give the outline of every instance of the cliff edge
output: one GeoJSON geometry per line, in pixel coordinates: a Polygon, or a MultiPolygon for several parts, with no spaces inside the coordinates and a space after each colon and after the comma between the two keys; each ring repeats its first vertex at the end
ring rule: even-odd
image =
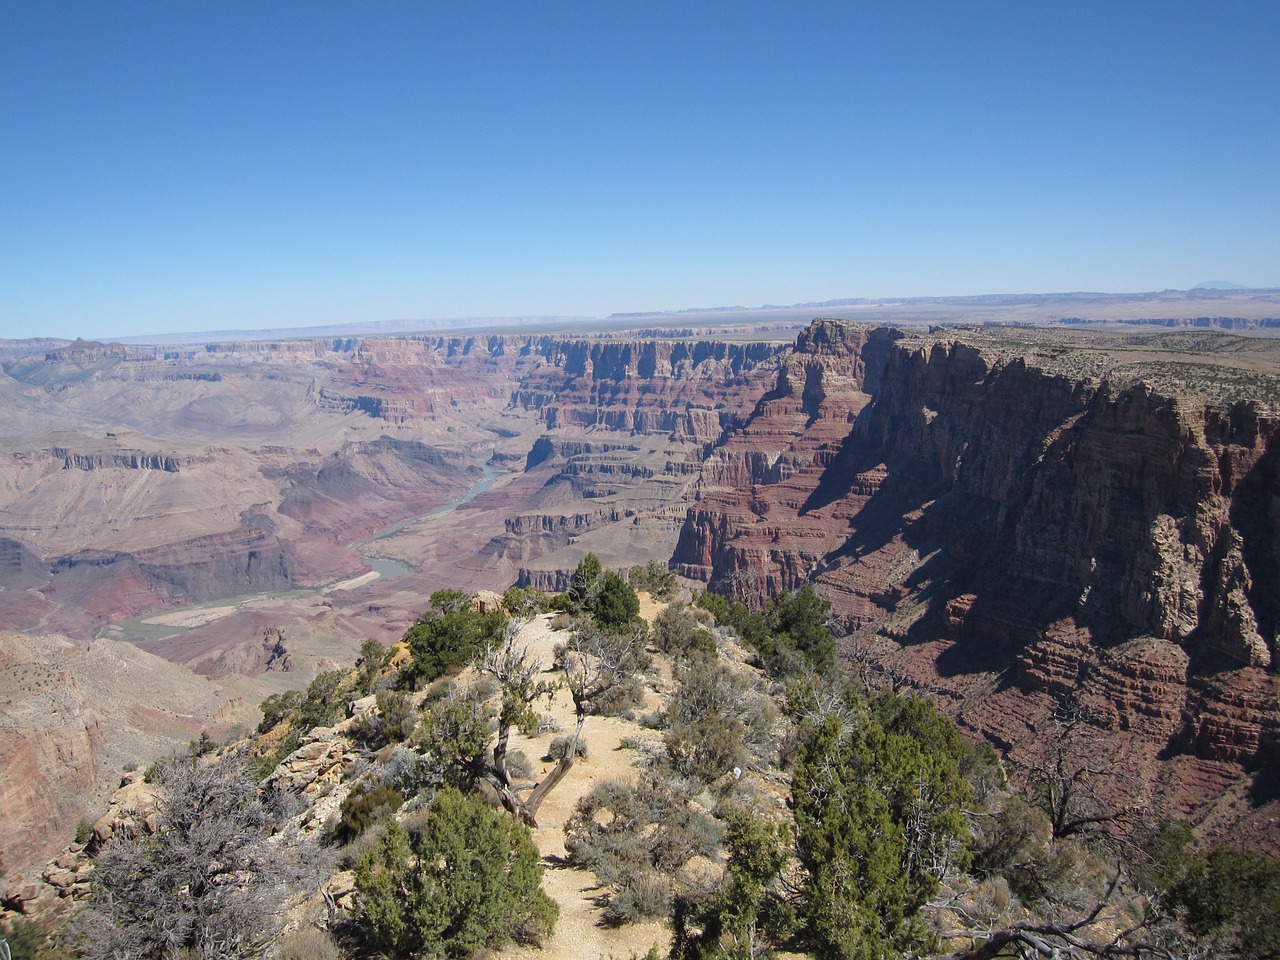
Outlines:
{"type": "MultiPolygon", "coordinates": [[[[1134,774],[1118,801],[1200,819],[1210,831],[1241,819],[1225,809],[1245,781],[1254,811],[1269,807],[1271,770],[1280,760],[1280,686],[1274,672],[1280,591],[1277,381],[1273,342],[1220,334],[1086,335],[991,329],[914,333],[817,320],[798,342],[772,390],[741,429],[724,439],[706,463],[674,557],[684,572],[746,602],[759,602],[810,581],[831,600],[844,634],[843,654],[877,683],[907,684],[932,690],[964,726],[1032,762],[1057,717],[1083,717],[1097,744],[1134,774]]],[[[1280,836],[1261,811],[1243,817],[1276,848],[1280,836]]]]}

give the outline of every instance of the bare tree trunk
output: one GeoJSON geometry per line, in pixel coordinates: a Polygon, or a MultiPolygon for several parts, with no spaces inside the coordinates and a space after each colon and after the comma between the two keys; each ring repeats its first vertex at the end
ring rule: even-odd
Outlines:
{"type": "Polygon", "coordinates": [[[536,818],[537,812],[546,796],[568,773],[576,761],[578,745],[585,720],[585,713],[579,711],[574,735],[554,767],[540,783],[535,786],[524,804],[519,816],[531,826],[537,826],[536,818]]]}

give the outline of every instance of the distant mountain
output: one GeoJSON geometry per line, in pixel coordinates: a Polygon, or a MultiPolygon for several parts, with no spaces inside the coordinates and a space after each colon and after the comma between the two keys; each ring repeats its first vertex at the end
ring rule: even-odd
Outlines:
{"type": "Polygon", "coordinates": [[[1212,280],[1197,284],[1189,289],[1196,290],[1246,290],[1251,288],[1247,286],[1224,280],[1212,280]]]}

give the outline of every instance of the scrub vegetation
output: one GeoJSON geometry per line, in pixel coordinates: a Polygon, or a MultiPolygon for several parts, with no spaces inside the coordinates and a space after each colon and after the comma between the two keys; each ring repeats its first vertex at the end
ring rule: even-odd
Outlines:
{"type": "Polygon", "coordinates": [[[1090,765],[1074,761],[1069,715],[1059,751],[1031,770],[1010,770],[991,747],[964,739],[951,721],[923,699],[865,687],[841,670],[823,601],[807,587],[756,612],[712,594],[671,601],[646,624],[633,584],[667,590],[661,569],[619,576],[588,555],[563,596],[507,591],[507,611],[478,610],[461,591],[439,591],[394,656],[367,643],[354,672],[321,674],[304,692],[268,698],[257,736],[233,748],[198,748],[155,771],[163,797],[154,830],[95,848],[94,900],[66,929],[53,934],[23,921],[7,932],[14,957],[472,957],[517,944],[548,944],[562,910],[543,888],[545,865],[531,834],[544,803],[588,755],[584,733],[594,723],[629,721],[637,733],[606,761],[617,768],[582,793],[564,822],[564,864],[594,874],[600,922],[613,927],[657,919],[670,925],[669,943],[649,953],[685,960],[750,960],[782,953],[834,960],[922,957],[1272,957],[1280,950],[1280,865],[1256,851],[1201,848],[1188,824],[1152,822],[1104,806],[1090,765]],[[319,729],[343,722],[348,748],[325,829],[303,832],[314,797],[291,790],[276,766],[319,729]],[[522,617],[560,610],[561,639],[547,663],[523,645],[522,617]],[[351,891],[341,905],[326,892],[335,866],[347,867],[351,891]],[[307,897],[326,897],[323,917],[298,925],[307,897]],[[546,712],[556,695],[573,705],[569,724],[546,712]],[[368,710],[344,722],[340,705],[363,697],[368,710]],[[515,746],[546,735],[535,761],[515,746]]]}

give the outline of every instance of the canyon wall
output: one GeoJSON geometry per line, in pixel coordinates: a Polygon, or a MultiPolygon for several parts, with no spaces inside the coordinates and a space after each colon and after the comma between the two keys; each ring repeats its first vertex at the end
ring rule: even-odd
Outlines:
{"type": "Polygon", "coordinates": [[[306,601],[270,603],[234,613],[153,648],[214,677],[264,669],[258,639],[266,629],[285,629],[300,665],[313,645],[335,659],[362,637],[396,637],[440,586],[501,589],[513,582],[558,590],[589,549],[614,568],[669,558],[685,576],[755,605],[811,582],[832,603],[847,665],[873,681],[929,690],[965,728],[1029,761],[1065,715],[1081,717],[1110,755],[1123,759],[1160,811],[1196,816],[1208,831],[1243,828],[1272,812],[1265,773],[1280,761],[1275,635],[1280,626],[1280,492],[1275,341],[1202,331],[1120,333],[1005,328],[910,330],[819,320],[792,344],[623,336],[479,335],[236,343],[150,351],[79,343],[5,361],[0,393],[11,422],[0,455],[0,629],[66,633],[86,642],[108,623],[181,603],[356,578],[368,568],[351,543],[387,530],[377,549],[410,572],[306,601]],[[489,488],[464,499],[483,475],[489,488]]]}
{"type": "Polygon", "coordinates": [[[217,735],[253,717],[253,709],[214,684],[126,643],[98,639],[87,645],[60,636],[0,634],[0,823],[0,856],[7,871],[15,873],[47,859],[66,845],[80,819],[96,820],[108,796],[118,786],[123,771],[173,751],[182,750],[202,731],[217,735]]]}
{"type": "MultiPolygon", "coordinates": [[[[1203,801],[1202,780],[1230,781],[1227,766],[1258,773],[1280,762],[1280,687],[1272,671],[1280,596],[1277,411],[1256,399],[1180,394],[1137,374],[1092,376],[1107,360],[1070,344],[1046,352],[1006,337],[952,333],[929,336],[818,321],[802,338],[753,416],[709,454],[673,558],[683,572],[751,604],[811,581],[832,602],[849,662],[875,680],[931,689],[964,725],[1016,754],[1041,749],[1053,717],[1073,712],[1159,784],[1151,802],[1183,815],[1203,801]]],[[[1148,368],[1166,373],[1182,358],[1165,356],[1148,368]]]]}

